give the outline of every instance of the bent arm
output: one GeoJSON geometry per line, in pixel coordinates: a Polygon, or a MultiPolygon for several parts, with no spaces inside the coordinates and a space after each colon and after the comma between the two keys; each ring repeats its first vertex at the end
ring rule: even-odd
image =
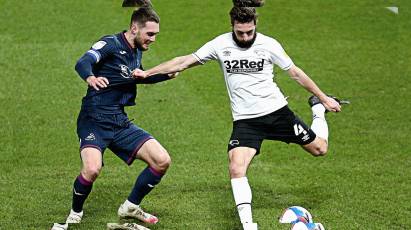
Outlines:
{"type": "Polygon", "coordinates": [[[90,76],[94,76],[93,72],[92,71],[93,66],[96,62],[96,60],[91,56],[86,53],[78,60],[75,66],[75,69],[81,78],[85,81],[90,76]]]}
{"type": "Polygon", "coordinates": [[[334,99],[330,97],[323,93],[311,78],[306,74],[305,74],[303,70],[294,65],[288,70],[288,74],[296,81],[308,91],[319,98],[326,110],[334,112],[338,112],[341,111],[341,107],[339,103],[334,99]]]}
{"type": "Polygon", "coordinates": [[[291,78],[294,80],[308,91],[319,98],[322,101],[326,101],[328,97],[324,94],[311,78],[301,69],[298,67],[294,65],[287,71],[291,78]]]}
{"type": "Polygon", "coordinates": [[[90,55],[90,52],[87,52],[78,60],[75,66],[75,69],[79,75],[83,80],[87,82],[88,85],[98,91],[103,88],[106,88],[109,84],[109,82],[107,78],[103,77],[95,77],[93,71],[92,73],[93,67],[93,65],[97,63],[98,59],[94,56],[90,55]]]}
{"type": "Polygon", "coordinates": [[[145,71],[148,77],[149,76],[159,74],[166,74],[180,72],[197,65],[201,64],[191,53],[190,55],[182,56],[174,58],[169,61],[165,62],[150,69],[146,71],[145,71]]]}

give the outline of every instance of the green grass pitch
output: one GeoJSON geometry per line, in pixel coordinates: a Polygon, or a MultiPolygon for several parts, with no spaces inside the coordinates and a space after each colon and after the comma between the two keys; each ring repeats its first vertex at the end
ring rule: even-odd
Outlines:
{"type": "MultiPolygon", "coordinates": [[[[326,229],[342,230],[357,229],[411,229],[411,188],[410,107],[411,2],[404,0],[266,0],[266,5],[259,10],[258,31],[279,40],[293,60],[313,78],[324,91],[350,100],[352,104],[343,108],[341,114],[329,114],[330,140],[329,154],[322,158],[311,157],[298,146],[266,141],[262,147],[262,154],[255,158],[248,174],[253,191],[253,215],[261,230],[290,228],[276,221],[284,208],[294,205],[300,205],[310,210],[315,221],[323,223],[326,229]],[[395,14],[386,9],[389,5],[399,7],[399,14],[395,14]]],[[[0,230],[49,229],[52,222],[63,222],[70,208],[72,184],[80,169],[76,129],[76,120],[86,85],[74,72],[74,63],[102,35],[116,33],[128,27],[131,9],[122,9],[120,0],[26,0],[22,1],[0,0],[0,230]]],[[[223,78],[218,66],[215,62],[183,72],[177,79],[156,85],[139,86],[138,105],[127,110],[130,118],[135,118],[135,123],[152,133],[170,152],[174,163],[161,183],[143,202],[143,207],[159,215],[160,222],[151,229],[199,229],[226,230],[241,229],[234,205],[228,176],[226,146],[231,130],[231,116],[223,78]]],[[[161,18],[161,34],[142,60],[146,69],[175,56],[189,54],[214,37],[231,30],[228,15],[232,0],[152,0],[161,18]]],[[[69,229],[105,229],[106,222],[117,222],[116,209],[127,196],[144,164],[138,160],[129,168],[108,150],[105,155],[105,166],[85,206],[85,214],[82,224],[69,229]]],[[[310,110],[306,102],[309,94],[277,68],[276,80],[289,99],[290,107],[308,123],[311,124],[310,110]]]]}

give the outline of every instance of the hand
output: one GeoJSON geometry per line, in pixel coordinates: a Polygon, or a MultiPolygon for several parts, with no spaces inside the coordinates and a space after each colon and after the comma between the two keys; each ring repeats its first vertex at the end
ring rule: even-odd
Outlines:
{"type": "Polygon", "coordinates": [[[89,76],[86,80],[89,86],[93,87],[94,89],[98,91],[103,88],[106,88],[109,84],[109,82],[107,78],[103,77],[101,77],[89,76]]]}
{"type": "Polygon", "coordinates": [[[341,110],[341,106],[336,100],[328,96],[323,99],[325,100],[322,100],[322,104],[323,104],[326,110],[333,112],[340,112],[341,110]]]}
{"type": "Polygon", "coordinates": [[[140,69],[135,69],[132,73],[133,78],[142,79],[146,78],[147,76],[148,78],[148,74],[144,71],[140,69]]]}
{"type": "Polygon", "coordinates": [[[180,72],[176,72],[174,73],[170,73],[168,74],[169,78],[174,78],[178,76],[180,72]]]}

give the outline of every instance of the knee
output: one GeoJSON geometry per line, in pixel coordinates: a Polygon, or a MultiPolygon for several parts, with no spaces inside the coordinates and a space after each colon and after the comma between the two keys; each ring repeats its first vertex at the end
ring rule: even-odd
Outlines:
{"type": "Polygon", "coordinates": [[[158,157],[155,162],[155,165],[151,166],[153,167],[158,171],[162,173],[165,173],[170,166],[171,164],[171,158],[168,153],[169,152],[165,152],[158,156],[158,157]]]}
{"type": "Polygon", "coordinates": [[[229,165],[229,171],[231,178],[237,178],[244,177],[246,175],[246,171],[247,167],[245,165],[237,163],[232,161],[229,165]]]}
{"type": "Polygon", "coordinates": [[[238,147],[240,148],[235,148],[230,151],[229,152],[229,171],[231,178],[238,178],[246,176],[247,170],[249,165],[256,153],[256,149],[254,149],[246,147],[238,147]]]}
{"type": "Polygon", "coordinates": [[[313,150],[312,152],[311,150],[312,155],[316,157],[325,156],[327,154],[327,150],[328,150],[326,145],[319,145],[321,146],[316,146],[313,150]]]}
{"type": "Polygon", "coordinates": [[[82,172],[81,172],[83,176],[86,179],[92,182],[94,182],[97,178],[100,173],[101,169],[101,166],[97,165],[88,165],[84,167],[83,166],[82,172]]]}

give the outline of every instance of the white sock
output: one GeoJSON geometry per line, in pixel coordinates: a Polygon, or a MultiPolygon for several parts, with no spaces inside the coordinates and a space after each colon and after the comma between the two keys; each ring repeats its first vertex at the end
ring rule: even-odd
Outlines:
{"type": "Polygon", "coordinates": [[[242,178],[237,178],[231,179],[232,190],[233,192],[234,198],[237,208],[241,223],[252,223],[252,213],[251,206],[252,196],[251,189],[249,185],[247,177],[240,177],[242,178]]]}
{"type": "Polygon", "coordinates": [[[325,118],[325,107],[321,104],[317,104],[312,107],[313,119],[312,123],[311,128],[316,134],[317,136],[326,140],[327,142],[328,140],[329,133],[328,130],[328,125],[325,118]]]}
{"type": "Polygon", "coordinates": [[[257,223],[244,223],[243,226],[243,230],[258,230],[258,226],[257,223]]]}

